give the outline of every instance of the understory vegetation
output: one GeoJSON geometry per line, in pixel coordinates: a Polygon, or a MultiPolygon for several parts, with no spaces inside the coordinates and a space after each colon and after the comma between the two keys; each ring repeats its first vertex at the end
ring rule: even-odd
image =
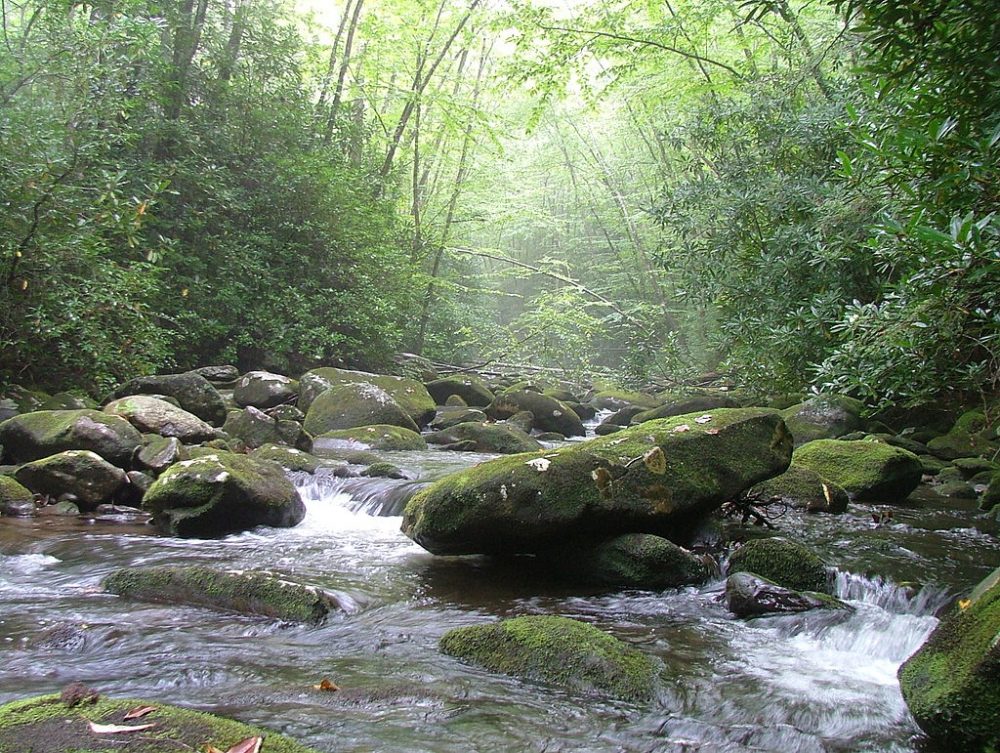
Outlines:
{"type": "Polygon", "coordinates": [[[678,382],[712,370],[759,394],[813,389],[846,393],[878,405],[994,393],[1000,379],[1000,253],[997,160],[1000,143],[1000,17],[989,0],[877,1],[693,0],[483,4],[480,0],[352,0],[311,10],[284,0],[0,0],[0,380],[52,389],[72,386],[98,395],[130,376],[221,362],[297,373],[323,363],[384,370],[400,350],[451,362],[528,361],[582,376],[605,374],[626,385],[678,382]]]}

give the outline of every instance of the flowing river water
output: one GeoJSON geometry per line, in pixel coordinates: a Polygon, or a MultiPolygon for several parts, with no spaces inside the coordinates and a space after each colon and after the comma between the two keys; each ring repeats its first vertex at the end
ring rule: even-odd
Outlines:
{"type": "MultiPolygon", "coordinates": [[[[847,619],[827,612],[736,621],[720,603],[721,579],[701,587],[659,592],[589,590],[552,581],[526,563],[431,556],[399,532],[401,506],[415,485],[409,482],[294,475],[308,509],[304,522],[294,529],[261,529],[217,540],[186,540],[159,536],[139,525],[51,517],[0,520],[0,702],[57,691],[69,682],[82,681],[108,695],[150,699],[211,711],[281,731],[323,751],[392,753],[496,751],[694,752],[764,751],[797,752],[929,751],[901,698],[895,671],[936,625],[935,613],[1000,564],[1000,543],[970,503],[945,500],[922,488],[903,506],[895,506],[892,521],[874,526],[871,505],[852,505],[847,515],[788,514],[778,522],[783,534],[813,546],[836,570],[836,593],[857,608],[847,619]],[[450,628],[518,615],[543,613],[578,617],[664,660],[667,670],[662,691],[654,703],[639,705],[589,698],[479,670],[439,653],[436,642],[450,628]],[[98,582],[116,568],[157,564],[208,564],[230,568],[266,568],[337,593],[346,610],[318,627],[295,626],[197,608],[128,602],[102,593],[98,582]],[[313,689],[325,677],[342,688],[334,694],[313,689]]],[[[412,475],[426,480],[484,459],[482,455],[430,452],[382,453],[412,475]]]]}

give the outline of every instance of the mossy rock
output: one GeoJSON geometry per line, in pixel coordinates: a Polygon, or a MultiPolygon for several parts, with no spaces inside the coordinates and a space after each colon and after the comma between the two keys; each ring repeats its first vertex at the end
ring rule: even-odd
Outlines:
{"type": "Polygon", "coordinates": [[[654,420],[667,418],[699,412],[703,413],[724,408],[736,408],[736,402],[727,392],[715,391],[705,391],[699,393],[687,395],[673,394],[662,395],[661,405],[655,408],[635,415],[632,419],[632,424],[639,424],[654,420]]]}
{"type": "Polygon", "coordinates": [[[250,737],[260,736],[265,739],[261,753],[320,753],[275,732],[205,713],[176,707],[145,699],[111,699],[103,697],[92,703],[84,701],[71,707],[56,694],[16,701],[0,706],[0,753],[176,753],[180,751],[202,751],[209,745],[224,751],[250,737]],[[96,734],[90,729],[90,724],[137,726],[143,724],[156,724],[140,733],[96,734]],[[144,706],[152,706],[155,710],[140,719],[128,721],[124,718],[128,712],[144,706]]]}
{"type": "Polygon", "coordinates": [[[91,398],[86,396],[82,396],[68,392],[59,392],[46,399],[38,406],[38,410],[69,410],[92,409],[98,408],[97,402],[91,398]]]}
{"type": "Polygon", "coordinates": [[[797,613],[817,609],[838,609],[847,612],[855,611],[848,604],[827,594],[811,591],[800,591],[780,586],[772,581],[749,572],[738,572],[729,576],[726,581],[725,598],[727,608],[736,616],[743,618],[785,613],[797,613]]]}
{"type": "Polygon", "coordinates": [[[75,498],[84,509],[91,509],[101,503],[111,501],[115,494],[127,484],[125,471],[111,464],[95,453],[87,450],[70,450],[22,465],[15,473],[15,480],[36,493],[56,497],[67,494],[75,498]]]}
{"type": "Polygon", "coordinates": [[[703,583],[710,574],[704,561],[687,550],[660,536],[633,533],[622,535],[601,543],[590,550],[574,547],[572,551],[566,553],[566,570],[585,580],[612,587],[656,590],[703,583]]]}
{"type": "Polygon", "coordinates": [[[921,465],[921,469],[923,474],[932,476],[936,476],[946,469],[950,467],[949,463],[929,454],[917,455],[921,465]]]}
{"type": "Polygon", "coordinates": [[[0,475],[0,515],[18,517],[33,514],[34,510],[34,498],[32,492],[13,478],[5,475],[0,475]]]}
{"type": "Polygon", "coordinates": [[[542,394],[564,403],[570,403],[579,402],[579,396],[567,389],[559,387],[551,387],[543,390],[542,394]]]}
{"type": "Polygon", "coordinates": [[[267,444],[252,451],[249,456],[258,460],[274,462],[278,464],[287,471],[313,473],[322,465],[320,459],[308,453],[298,449],[271,444],[267,444]]]}
{"type": "Polygon", "coordinates": [[[488,424],[468,422],[453,426],[443,431],[437,431],[427,437],[428,443],[440,445],[449,445],[459,442],[472,442],[468,447],[468,451],[483,453],[515,454],[540,450],[542,446],[533,438],[516,428],[499,424],[488,424]]]}
{"type": "Polygon", "coordinates": [[[823,477],[811,469],[800,466],[794,463],[783,473],[760,483],[751,488],[750,493],[764,499],[777,498],[789,505],[811,512],[821,512],[838,514],[846,511],[849,500],[848,494],[843,487],[823,477]]]}
{"type": "Polygon", "coordinates": [[[650,410],[659,406],[663,401],[653,395],[643,392],[609,389],[599,391],[592,396],[588,402],[598,410],[618,410],[631,406],[645,410],[650,410]]]}
{"type": "Polygon", "coordinates": [[[1000,464],[985,458],[977,457],[971,458],[959,458],[952,461],[952,465],[959,470],[966,479],[970,479],[979,474],[985,472],[992,474],[1000,471],[1000,464]]]}
{"type": "Polygon", "coordinates": [[[332,595],[315,588],[287,581],[271,573],[258,571],[226,571],[200,566],[176,567],[159,566],[144,568],[128,568],[115,571],[102,580],[102,587],[109,593],[135,600],[158,603],[195,605],[222,611],[264,616],[286,621],[319,624],[332,612],[340,610],[340,606],[332,595]]]}
{"type": "Polygon", "coordinates": [[[797,591],[829,592],[827,571],[824,562],[806,546],[778,537],[751,540],[744,544],[731,555],[728,566],[728,573],[749,572],[773,582],[780,586],[797,591]]]}
{"type": "Polygon", "coordinates": [[[220,426],[226,419],[226,405],[220,393],[204,376],[194,371],[176,374],[141,377],[131,380],[114,391],[111,398],[120,398],[132,395],[166,395],[177,399],[180,407],[214,426],[220,426]]]}
{"type": "Polygon", "coordinates": [[[304,451],[311,449],[311,439],[298,422],[293,420],[280,420],[267,414],[255,407],[250,406],[238,411],[230,411],[223,427],[227,434],[242,441],[247,448],[254,449],[269,444],[290,446],[304,451]]]}
{"type": "Polygon", "coordinates": [[[142,441],[141,434],[126,419],[96,410],[85,409],[64,411],[41,411],[21,414],[0,423],[0,444],[3,448],[5,459],[16,463],[28,462],[68,450],[89,450],[120,467],[126,467],[142,441]]]}
{"type": "Polygon", "coordinates": [[[168,437],[175,437],[188,444],[194,444],[215,438],[217,430],[195,415],[166,401],[147,395],[134,395],[110,401],[103,409],[105,413],[120,416],[126,419],[142,433],[150,433],[168,437]]]}
{"type": "Polygon", "coordinates": [[[143,507],[153,514],[154,520],[161,530],[176,536],[213,537],[246,530],[257,526],[288,527],[297,525],[305,516],[305,508],[298,492],[278,464],[238,454],[217,451],[211,454],[175,464],[160,476],[143,498],[143,507]]]}
{"type": "Polygon", "coordinates": [[[332,387],[321,394],[310,404],[303,427],[313,438],[334,431],[368,426],[385,425],[399,426],[417,434],[419,428],[403,407],[394,400],[392,396],[376,385],[368,383],[349,383],[332,387]]]}
{"type": "Polygon", "coordinates": [[[943,618],[924,644],[899,669],[898,676],[903,696],[915,720],[928,736],[945,744],[948,750],[993,751],[1000,749],[1000,569],[997,569],[975,588],[968,601],[962,602],[943,618]]]}
{"type": "Polygon", "coordinates": [[[647,656],[616,638],[586,623],[560,616],[524,616],[489,624],[464,627],[450,631],[441,638],[440,647],[444,653],[493,671],[523,679],[553,684],[580,694],[611,697],[629,701],[648,701],[655,695],[662,666],[656,658],[647,656]]]}
{"type": "Polygon", "coordinates": [[[382,424],[326,432],[314,438],[313,445],[316,450],[326,450],[344,447],[360,450],[411,451],[427,449],[427,443],[421,435],[411,429],[398,426],[382,424]]]}
{"type": "Polygon", "coordinates": [[[962,479],[957,481],[950,481],[932,486],[934,491],[939,496],[956,499],[974,500],[978,498],[978,494],[974,488],[967,482],[962,479]]]}
{"type": "Polygon", "coordinates": [[[824,394],[814,396],[799,404],[786,409],[782,414],[795,440],[795,445],[799,446],[818,439],[833,439],[864,429],[865,423],[861,416],[864,406],[859,400],[838,394],[824,394]]]}
{"type": "Polygon", "coordinates": [[[534,414],[530,411],[520,411],[496,423],[500,425],[508,426],[518,430],[529,435],[533,428],[534,422],[534,414]]]}
{"type": "Polygon", "coordinates": [[[438,554],[504,554],[541,552],[558,543],[624,533],[651,533],[680,542],[685,532],[724,502],[754,484],[785,470],[791,455],[791,438],[778,414],[763,409],[718,410],[700,424],[696,415],[647,423],[610,436],[546,451],[502,457],[450,475],[417,494],[406,507],[402,531],[429,550],[438,554]]]}
{"type": "Polygon", "coordinates": [[[466,406],[487,407],[494,399],[494,395],[483,380],[473,374],[464,374],[460,376],[450,376],[427,382],[425,386],[428,392],[438,405],[445,405],[451,396],[459,396],[466,406]]]}
{"type": "Polygon", "coordinates": [[[554,431],[569,437],[586,435],[586,430],[577,414],[564,403],[536,392],[525,390],[507,390],[497,396],[485,412],[493,419],[505,419],[525,410],[531,412],[534,417],[533,427],[541,431],[554,431]]]}
{"type": "Polygon", "coordinates": [[[190,458],[187,449],[177,437],[165,437],[158,435],[151,434],[143,436],[143,444],[139,451],[134,457],[134,465],[158,475],[175,463],[190,458]]]}
{"type": "MultiPolygon", "coordinates": [[[[369,384],[388,394],[404,411],[417,426],[424,426],[434,417],[436,410],[436,403],[422,383],[413,379],[402,377],[327,367],[322,367],[307,372],[299,380],[299,407],[308,413],[310,408],[317,397],[328,389],[339,386],[355,384],[369,384]]],[[[390,423],[402,426],[394,421],[374,421],[373,423],[390,423]]],[[[350,427],[331,427],[325,430],[350,427]]],[[[314,435],[323,431],[309,431],[314,435]]]]}
{"type": "Polygon", "coordinates": [[[286,376],[265,371],[250,371],[240,377],[236,383],[233,392],[233,398],[236,404],[241,407],[254,407],[262,410],[274,407],[297,399],[299,387],[298,382],[286,376]]]}
{"type": "Polygon", "coordinates": [[[398,467],[388,462],[381,461],[371,464],[362,471],[361,476],[375,478],[386,478],[399,480],[407,478],[406,474],[398,467]]]}
{"type": "Polygon", "coordinates": [[[446,406],[439,409],[436,416],[430,423],[428,428],[435,431],[442,431],[463,423],[485,423],[487,419],[486,413],[475,408],[453,406],[446,406]]]}
{"type": "Polygon", "coordinates": [[[979,503],[979,508],[988,511],[1000,504],[1000,471],[992,476],[987,488],[982,493],[979,503]]]}
{"type": "Polygon", "coordinates": [[[845,441],[834,439],[824,439],[811,442],[796,449],[793,458],[796,465],[808,468],[841,486],[857,499],[890,502],[904,499],[910,495],[919,484],[922,476],[922,465],[916,455],[900,448],[873,441],[845,441]]]}
{"type": "Polygon", "coordinates": [[[983,411],[973,410],[964,413],[957,419],[946,435],[936,437],[927,442],[928,449],[936,456],[945,460],[955,460],[961,458],[972,458],[997,451],[996,427],[990,423],[983,411]]]}

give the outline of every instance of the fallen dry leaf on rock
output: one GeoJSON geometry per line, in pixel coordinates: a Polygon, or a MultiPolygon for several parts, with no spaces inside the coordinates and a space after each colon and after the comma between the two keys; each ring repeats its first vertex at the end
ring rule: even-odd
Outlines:
{"type": "Polygon", "coordinates": [[[141,706],[143,707],[138,707],[130,711],[124,716],[124,720],[130,720],[144,717],[156,710],[156,707],[150,706],[141,706]]]}
{"type": "Polygon", "coordinates": [[[335,692],[340,690],[340,687],[325,677],[319,684],[313,686],[314,689],[328,692],[335,692]]]}
{"type": "Polygon", "coordinates": [[[674,428],[673,431],[674,433],[678,433],[690,431],[691,427],[687,424],[683,424],[674,428]]]}
{"type": "Polygon", "coordinates": [[[225,752],[227,753],[259,753],[263,742],[263,738],[257,735],[256,737],[248,738],[234,745],[225,752]]]}
{"type": "Polygon", "coordinates": [[[136,732],[152,728],[157,725],[154,723],[133,726],[109,724],[97,724],[93,722],[89,722],[90,730],[97,734],[112,734],[136,732]]]}

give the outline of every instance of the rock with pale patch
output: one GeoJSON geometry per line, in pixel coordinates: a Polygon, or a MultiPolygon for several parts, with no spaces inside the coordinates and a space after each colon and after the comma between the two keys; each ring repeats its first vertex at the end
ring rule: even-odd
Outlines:
{"type": "Polygon", "coordinates": [[[191,413],[164,400],[149,395],[135,395],[114,400],[104,407],[104,412],[123,417],[141,432],[176,438],[185,443],[194,444],[216,438],[216,430],[206,422],[191,413]]]}

